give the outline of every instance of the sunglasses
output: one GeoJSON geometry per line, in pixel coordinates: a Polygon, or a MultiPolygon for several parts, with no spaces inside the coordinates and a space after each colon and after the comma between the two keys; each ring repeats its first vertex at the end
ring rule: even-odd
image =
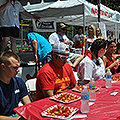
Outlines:
{"type": "Polygon", "coordinates": [[[65,60],[66,59],[70,56],[59,55],[61,54],[56,54],[56,55],[65,60]]]}
{"type": "Polygon", "coordinates": [[[93,28],[88,28],[88,30],[91,29],[93,30],[93,28]]]}
{"type": "Polygon", "coordinates": [[[66,28],[61,28],[61,30],[66,30],[66,28]]]}

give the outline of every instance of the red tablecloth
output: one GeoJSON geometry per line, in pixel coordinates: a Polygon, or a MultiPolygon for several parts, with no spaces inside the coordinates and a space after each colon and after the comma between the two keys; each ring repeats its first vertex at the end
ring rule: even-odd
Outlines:
{"type": "MultiPolygon", "coordinates": [[[[73,120],[120,120],[120,82],[113,83],[111,88],[105,88],[105,82],[102,78],[101,80],[96,81],[96,85],[99,89],[100,90],[96,92],[96,100],[94,105],[90,106],[90,110],[89,113],[85,114],[87,115],[87,118],[73,118],[73,120]],[[118,92],[119,93],[115,96],[110,94],[114,92],[118,92]]],[[[41,114],[41,112],[45,110],[49,107],[56,104],[61,104],[61,103],[51,100],[48,99],[50,98],[46,98],[41,100],[19,107],[18,107],[14,109],[15,111],[26,119],[29,120],[44,120],[42,119],[48,120],[52,120],[53,118],[42,117],[41,114]]],[[[75,115],[79,114],[83,114],[80,112],[80,108],[81,102],[80,100],[69,104],[65,104],[68,106],[74,107],[79,109],[79,110],[75,115]]],[[[69,92],[80,96],[82,94],[73,91],[71,90],[67,91],[69,92]]],[[[120,73],[119,74],[120,76],[120,73]]]]}

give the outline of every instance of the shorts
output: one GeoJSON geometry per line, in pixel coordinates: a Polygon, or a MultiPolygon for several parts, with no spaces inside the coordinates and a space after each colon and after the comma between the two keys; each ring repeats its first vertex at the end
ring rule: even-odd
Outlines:
{"type": "Polygon", "coordinates": [[[15,37],[19,37],[19,28],[15,26],[16,27],[2,27],[1,33],[2,35],[2,37],[10,37],[11,36],[17,38],[15,37]]]}

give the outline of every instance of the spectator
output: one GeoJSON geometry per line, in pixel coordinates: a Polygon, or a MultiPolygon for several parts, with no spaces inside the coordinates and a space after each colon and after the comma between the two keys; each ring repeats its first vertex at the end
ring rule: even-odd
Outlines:
{"type": "Polygon", "coordinates": [[[19,13],[23,13],[25,15],[29,17],[31,17],[35,19],[40,19],[40,17],[33,15],[25,10],[22,6],[20,2],[16,0],[5,0],[5,1],[0,3],[0,19],[2,30],[2,34],[3,40],[1,44],[2,44],[1,47],[1,51],[3,51],[7,48],[8,40],[9,42],[9,38],[10,36],[11,46],[12,51],[16,53],[16,37],[20,36],[19,35],[19,13]]]}
{"type": "Polygon", "coordinates": [[[105,40],[105,39],[102,34],[101,29],[98,27],[96,27],[96,39],[100,39],[98,38],[103,39],[105,40]]]}
{"type": "Polygon", "coordinates": [[[53,46],[52,59],[49,63],[45,64],[39,71],[37,75],[36,90],[36,100],[37,100],[57,94],[65,91],[68,90],[68,87],[72,88],[76,86],[76,82],[75,77],[73,73],[72,67],[67,63],[66,62],[69,55],[69,49],[67,45],[63,43],[55,43],[53,46]]]}
{"type": "MultiPolygon", "coordinates": [[[[51,45],[54,45],[56,43],[61,43],[61,42],[68,45],[70,49],[71,47],[70,46],[73,46],[74,43],[68,39],[66,35],[65,34],[67,26],[63,23],[58,23],[57,26],[57,32],[53,33],[49,36],[49,41],[51,45]]],[[[70,57],[68,61],[75,71],[75,68],[78,64],[82,58],[82,55],[76,54],[72,54],[72,58],[70,60],[70,57]],[[74,62],[71,62],[72,61],[74,62]]]]}
{"type": "Polygon", "coordinates": [[[113,40],[109,40],[108,42],[107,40],[108,49],[105,55],[104,57],[103,55],[103,59],[105,66],[105,67],[106,72],[109,68],[111,70],[112,74],[118,73],[117,72],[118,67],[120,64],[120,60],[116,60],[116,59],[113,54],[116,52],[117,47],[116,46],[116,42],[113,40]]]}
{"type": "Polygon", "coordinates": [[[73,45],[73,42],[69,40],[65,34],[67,27],[64,23],[58,23],[57,28],[57,32],[53,33],[49,36],[49,41],[51,45],[55,45],[53,44],[58,43],[62,42],[68,45],[73,45]]]}
{"type": "MultiPolygon", "coordinates": [[[[82,48],[83,50],[83,39],[86,39],[85,38],[85,36],[83,34],[83,27],[79,27],[78,31],[78,35],[77,33],[73,38],[74,46],[76,48],[82,48]]],[[[85,40],[84,40],[84,41],[85,41],[85,40]]]]}
{"type": "Polygon", "coordinates": [[[12,52],[6,51],[5,53],[4,51],[0,57],[0,120],[18,120],[18,119],[20,120],[20,117],[15,117],[11,118],[10,116],[17,116],[13,110],[14,108],[18,107],[18,103],[19,103],[21,99],[25,105],[31,102],[29,98],[28,93],[26,86],[24,82],[21,78],[15,77],[19,71],[20,61],[20,59],[18,55],[12,52]]]}
{"type": "MultiPolygon", "coordinates": [[[[26,42],[31,45],[32,45],[34,53],[35,62],[37,63],[39,59],[41,62],[47,55],[49,53],[52,51],[52,46],[51,45],[47,40],[47,39],[37,33],[33,32],[29,32],[31,33],[28,33],[26,37],[26,42]]],[[[43,66],[45,63],[45,61],[43,61],[43,66]]]]}
{"type": "Polygon", "coordinates": [[[100,57],[104,55],[106,51],[107,47],[106,45],[106,41],[102,39],[99,39],[95,40],[92,44],[91,49],[91,53],[88,53],[88,57],[87,55],[79,64],[77,73],[79,78],[80,78],[81,83],[84,84],[88,83],[91,79],[92,78],[96,79],[95,80],[99,79],[105,75],[105,69],[103,61],[100,57]]]}
{"type": "Polygon", "coordinates": [[[87,56],[88,53],[91,53],[90,48],[94,40],[96,40],[96,33],[95,26],[91,25],[89,25],[88,28],[88,34],[84,40],[83,43],[83,55],[87,56]],[[84,53],[85,53],[85,54],[84,55],[84,53]]]}

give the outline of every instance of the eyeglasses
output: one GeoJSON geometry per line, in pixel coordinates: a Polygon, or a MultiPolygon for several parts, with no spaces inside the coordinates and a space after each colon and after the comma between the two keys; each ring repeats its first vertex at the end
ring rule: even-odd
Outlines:
{"type": "Polygon", "coordinates": [[[56,54],[56,55],[65,60],[66,59],[70,56],[59,55],[61,54],[56,54]]]}

